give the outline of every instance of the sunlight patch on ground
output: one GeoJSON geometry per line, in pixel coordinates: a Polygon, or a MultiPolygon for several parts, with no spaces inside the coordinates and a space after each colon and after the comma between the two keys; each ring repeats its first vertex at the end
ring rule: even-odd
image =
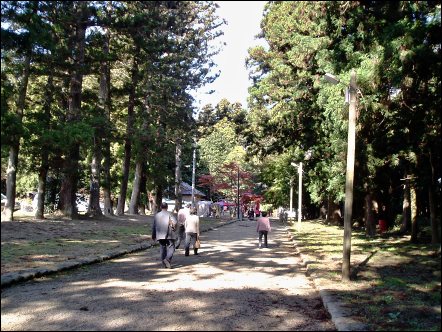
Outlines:
{"type": "Polygon", "coordinates": [[[27,322],[28,321],[34,319],[34,315],[33,314],[25,315],[16,315],[13,313],[2,314],[1,317],[2,324],[7,324],[7,325],[12,327],[11,330],[15,330],[15,329],[14,325],[18,327],[17,331],[21,329],[21,326],[25,326],[27,322]]]}

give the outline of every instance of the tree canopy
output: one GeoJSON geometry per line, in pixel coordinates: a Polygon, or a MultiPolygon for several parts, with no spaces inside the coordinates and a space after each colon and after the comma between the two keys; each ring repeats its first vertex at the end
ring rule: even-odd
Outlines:
{"type": "MultiPolygon", "coordinates": [[[[335,203],[342,201],[344,188],[347,123],[347,107],[344,103],[344,89],[349,83],[351,69],[356,69],[359,101],[357,127],[355,200],[356,218],[367,220],[367,209],[376,209],[375,203],[387,206],[391,219],[402,212],[404,178],[415,179],[405,188],[415,193],[414,224],[419,216],[429,216],[428,210],[438,211],[440,217],[440,204],[427,197],[437,194],[440,198],[441,159],[440,120],[440,65],[441,45],[438,31],[440,27],[440,2],[269,2],[265,8],[261,36],[268,42],[268,49],[261,46],[250,49],[247,61],[253,83],[249,91],[250,112],[247,117],[249,128],[247,139],[250,150],[271,160],[263,174],[269,188],[267,198],[281,204],[279,192],[287,197],[289,173],[295,172],[290,162],[305,161],[305,181],[311,202],[317,206],[331,200],[335,203]],[[324,80],[324,73],[333,73],[343,84],[332,85],[324,80]],[[366,196],[371,195],[374,206],[363,209],[366,196]],[[310,159],[305,158],[307,151],[313,152],[310,159]]],[[[433,237],[438,238],[437,226],[433,231],[433,237]]],[[[432,227],[438,224],[433,213],[432,227]]]]}
{"type": "MultiPolygon", "coordinates": [[[[190,163],[194,139],[198,146],[198,174],[206,184],[216,181],[232,182],[233,175],[226,175],[229,169],[244,173],[244,190],[249,179],[254,183],[248,190],[264,195],[267,205],[288,206],[290,179],[297,180],[295,163],[304,163],[305,216],[318,216],[321,206],[328,206],[328,217],[343,204],[347,147],[348,106],[345,102],[351,71],[356,71],[358,108],[356,143],[354,218],[369,226],[374,223],[373,212],[385,205],[390,224],[399,226],[416,240],[419,225],[431,226],[432,242],[439,241],[441,181],[441,79],[440,1],[394,2],[360,1],[268,2],[264,9],[260,35],[269,45],[250,48],[246,63],[252,84],[249,89],[248,110],[237,102],[223,99],[216,105],[206,105],[198,112],[194,107],[191,92],[215,80],[213,57],[221,48],[216,42],[225,23],[216,13],[217,4],[210,1],[3,1],[1,5],[2,19],[1,121],[2,131],[2,191],[6,191],[8,200],[5,212],[11,220],[16,193],[37,190],[40,199],[36,217],[43,217],[44,206],[58,201],[58,207],[65,216],[76,217],[76,194],[81,190],[90,193],[89,214],[100,214],[99,200],[104,198],[106,213],[112,213],[112,203],[119,214],[124,213],[127,200],[130,213],[138,213],[138,206],[145,204],[156,210],[164,191],[190,175],[182,166],[190,163]],[[335,75],[340,82],[334,86],[324,79],[326,72],[335,75]]],[[[234,195],[226,191],[219,186],[219,195],[234,195]]]]}
{"type": "MultiPolygon", "coordinates": [[[[98,198],[100,186],[104,187],[106,204],[117,204],[122,210],[131,190],[137,190],[132,199],[138,203],[142,194],[160,199],[163,191],[173,180],[168,173],[173,169],[175,144],[178,137],[190,146],[195,128],[193,100],[190,92],[215,79],[210,69],[215,65],[211,58],[221,49],[214,42],[222,33],[223,20],[218,17],[216,11],[217,5],[210,1],[157,1],[153,2],[99,1],[6,1],[1,4],[2,24],[2,174],[8,194],[8,206],[14,202],[16,191],[21,194],[38,189],[41,202],[54,203],[55,197],[49,197],[49,190],[59,194],[58,208],[67,216],[75,217],[77,211],[75,202],[77,191],[85,189],[91,193],[91,213],[99,213],[98,198]],[[131,188],[128,181],[141,176],[142,182],[134,181],[131,188]],[[55,184],[54,188],[45,188],[47,181],[55,184]],[[40,176],[28,177],[29,170],[40,176]],[[29,180],[16,182],[16,178],[29,180]]],[[[13,210],[7,208],[11,220],[13,210]]]]}

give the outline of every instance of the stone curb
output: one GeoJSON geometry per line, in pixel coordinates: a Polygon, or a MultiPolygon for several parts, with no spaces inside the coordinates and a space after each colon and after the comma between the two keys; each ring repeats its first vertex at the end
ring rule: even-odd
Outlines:
{"type": "Polygon", "coordinates": [[[368,331],[369,329],[367,325],[352,319],[349,310],[348,310],[332,295],[332,291],[324,288],[319,284],[315,278],[311,276],[309,269],[309,263],[314,263],[308,260],[306,256],[300,252],[299,248],[294,236],[290,232],[289,228],[286,226],[286,230],[289,237],[290,241],[292,241],[296,250],[296,254],[300,256],[303,265],[306,269],[305,273],[313,282],[321,297],[325,309],[329,312],[331,319],[335,326],[338,331],[368,331]]]}
{"type": "MultiPolygon", "coordinates": [[[[60,263],[54,267],[29,269],[30,270],[8,273],[1,275],[1,289],[5,288],[17,283],[27,281],[36,278],[57,273],[58,272],[74,269],[83,266],[101,262],[139,251],[145,250],[159,244],[145,241],[140,244],[130,246],[126,249],[115,250],[98,256],[91,256],[77,260],[72,260],[60,263]]],[[[238,220],[232,220],[222,224],[204,229],[200,232],[206,232],[235,222],[238,220]]]]}

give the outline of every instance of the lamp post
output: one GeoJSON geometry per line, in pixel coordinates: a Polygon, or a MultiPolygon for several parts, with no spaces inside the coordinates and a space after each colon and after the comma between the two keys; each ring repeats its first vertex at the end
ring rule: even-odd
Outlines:
{"type": "Polygon", "coordinates": [[[240,213],[240,175],[239,164],[237,164],[237,219],[241,221],[243,219],[239,217],[243,214],[240,213]]]}
{"type": "Polygon", "coordinates": [[[298,169],[298,214],[298,230],[299,230],[301,226],[302,210],[302,167],[302,162],[299,162],[299,164],[292,162],[291,165],[297,167],[298,169]]]}
{"type": "MultiPolygon", "coordinates": [[[[345,194],[344,225],[343,261],[342,266],[342,279],[347,281],[350,280],[350,265],[351,243],[351,222],[352,216],[353,194],[354,171],[355,151],[356,116],[357,93],[356,76],[356,72],[352,69],[350,76],[350,84],[348,88],[349,98],[349,108],[348,131],[348,139],[346,175],[345,194]]],[[[331,83],[335,84],[339,83],[339,79],[330,74],[325,74],[324,78],[331,83]]]]}
{"type": "MultiPolygon", "coordinates": [[[[299,161],[299,164],[292,162],[291,165],[298,168],[298,220],[298,230],[299,232],[301,228],[302,212],[302,181],[303,167],[303,163],[299,161]]],[[[312,153],[312,149],[310,149],[305,153],[304,160],[309,160],[311,157],[312,153]]],[[[292,196],[291,199],[292,201],[292,196]]]]}
{"type": "Polygon", "coordinates": [[[192,144],[193,150],[193,156],[192,175],[192,186],[191,197],[191,201],[192,207],[195,207],[195,194],[194,196],[195,190],[195,180],[196,162],[196,149],[197,145],[195,139],[192,144]]]}
{"type": "Polygon", "coordinates": [[[290,206],[289,204],[290,208],[290,212],[294,211],[293,210],[293,178],[290,178],[290,206]]]}
{"type": "Polygon", "coordinates": [[[301,226],[302,210],[302,167],[303,165],[301,161],[299,164],[298,171],[298,175],[299,179],[298,184],[298,228],[299,230],[301,226]]]}

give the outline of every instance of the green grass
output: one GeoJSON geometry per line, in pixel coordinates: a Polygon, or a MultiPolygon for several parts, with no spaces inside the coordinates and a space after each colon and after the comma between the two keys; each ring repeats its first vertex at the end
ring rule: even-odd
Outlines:
{"type": "Polygon", "coordinates": [[[372,238],[366,237],[363,232],[353,230],[351,244],[351,263],[353,279],[349,282],[342,282],[341,275],[343,240],[343,227],[326,225],[317,221],[307,221],[302,223],[301,231],[297,229],[296,224],[291,230],[302,254],[310,261],[309,268],[312,277],[327,283],[328,288],[334,290],[336,295],[353,310],[355,316],[369,326],[371,330],[413,331],[440,330],[441,304],[441,282],[440,273],[441,267],[440,256],[433,253],[440,247],[429,244],[414,244],[410,243],[409,237],[379,236],[372,238]]]}
{"type": "MultiPolygon", "coordinates": [[[[123,245],[133,245],[145,241],[149,241],[151,236],[152,216],[146,216],[146,222],[141,223],[139,222],[122,221],[122,225],[109,224],[106,220],[96,220],[76,221],[84,224],[93,223],[97,226],[90,230],[84,230],[80,227],[77,229],[69,223],[59,222],[53,222],[50,227],[56,230],[51,239],[41,235],[41,240],[36,241],[29,235],[24,235],[18,239],[2,239],[1,250],[2,272],[5,267],[15,266],[15,269],[20,267],[24,263],[38,265],[43,265],[50,260],[59,261],[63,261],[79,255],[98,255],[114,249],[123,245]],[[56,235],[57,230],[64,230],[63,235],[56,235]],[[70,232],[71,229],[76,231],[70,232]]],[[[225,222],[206,218],[200,218],[200,229],[206,229],[214,225],[225,222]]],[[[32,227],[38,227],[38,223],[32,222],[32,227]]],[[[31,219],[33,218],[28,216],[25,220],[31,219]]]]}
{"type": "Polygon", "coordinates": [[[44,239],[40,241],[29,241],[23,240],[1,244],[1,258],[2,264],[19,264],[24,260],[30,260],[42,263],[50,258],[62,261],[68,258],[76,255],[80,248],[83,253],[88,254],[99,254],[116,248],[123,244],[137,243],[134,239],[138,238],[142,235],[151,234],[150,226],[118,226],[111,229],[106,229],[98,231],[77,234],[69,238],[58,238],[44,239]]]}
{"type": "Polygon", "coordinates": [[[380,280],[379,287],[384,287],[390,289],[394,289],[396,288],[401,289],[408,285],[406,280],[395,277],[386,277],[382,280],[380,280]]]}

